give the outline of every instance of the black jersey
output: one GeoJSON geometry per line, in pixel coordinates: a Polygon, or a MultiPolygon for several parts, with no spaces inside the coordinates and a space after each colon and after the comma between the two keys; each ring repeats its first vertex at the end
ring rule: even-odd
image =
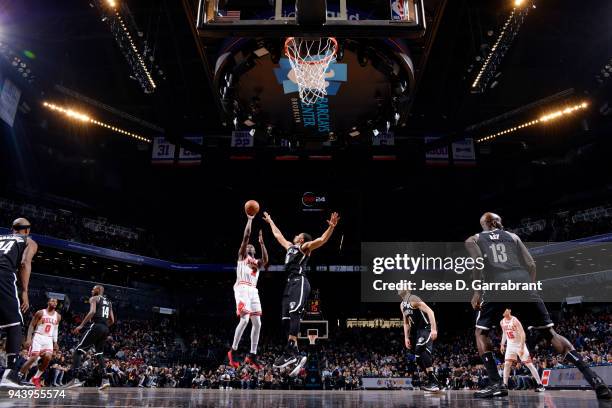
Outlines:
{"type": "Polygon", "coordinates": [[[11,278],[16,273],[21,262],[23,254],[27,245],[27,235],[11,234],[9,235],[0,235],[0,274],[11,274],[11,278]]]}
{"type": "Polygon", "coordinates": [[[414,333],[416,333],[416,330],[427,329],[429,330],[431,326],[427,316],[421,309],[415,308],[411,305],[411,298],[409,297],[408,301],[401,301],[401,309],[404,316],[406,318],[410,321],[411,329],[415,329],[414,333]]]}
{"type": "Polygon", "coordinates": [[[512,235],[505,231],[497,229],[490,231],[484,231],[478,234],[477,244],[485,258],[486,272],[505,271],[519,269],[523,268],[520,261],[520,249],[517,242],[512,235]]]}
{"type": "Polygon", "coordinates": [[[285,261],[285,270],[291,275],[296,274],[300,275],[304,274],[307,263],[309,259],[309,256],[302,252],[299,245],[291,245],[287,250],[285,261]]]}
{"type": "Polygon", "coordinates": [[[104,296],[98,296],[97,300],[96,311],[94,316],[92,320],[95,323],[101,323],[107,325],[110,318],[110,314],[112,309],[112,305],[111,301],[104,296]]]}

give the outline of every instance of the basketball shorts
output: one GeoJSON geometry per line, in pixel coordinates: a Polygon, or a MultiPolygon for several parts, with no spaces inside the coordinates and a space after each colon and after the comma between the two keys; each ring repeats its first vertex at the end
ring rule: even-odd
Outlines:
{"type": "Polygon", "coordinates": [[[41,355],[47,353],[53,353],[53,338],[49,336],[45,336],[35,333],[33,336],[32,343],[29,350],[29,357],[41,355]]]}
{"type": "Polygon", "coordinates": [[[76,349],[85,352],[86,352],[94,346],[96,354],[102,354],[104,349],[104,344],[109,334],[109,329],[107,325],[100,323],[92,323],[88,329],[85,333],[82,339],[76,347],[76,349]]]}
{"type": "Polygon", "coordinates": [[[520,344],[512,343],[507,343],[505,354],[505,360],[511,360],[516,361],[518,356],[522,362],[530,362],[530,355],[526,344],[525,343],[521,349],[520,344]]]}
{"type": "Polygon", "coordinates": [[[0,271],[0,329],[19,325],[23,325],[23,319],[20,308],[20,302],[16,283],[18,279],[14,273],[8,273],[4,271],[0,271]]]}
{"type": "Polygon", "coordinates": [[[415,356],[419,356],[425,352],[433,353],[433,341],[431,338],[431,332],[429,328],[425,328],[423,329],[419,329],[413,332],[410,339],[413,352],[414,352],[415,356]]]}
{"type": "MultiPolygon", "coordinates": [[[[527,329],[539,329],[555,326],[544,303],[539,293],[525,291],[518,294],[513,294],[509,292],[489,292],[485,291],[482,297],[480,309],[477,312],[475,327],[486,330],[493,329],[499,325],[499,321],[502,319],[504,310],[510,307],[513,315],[517,316],[527,329]]],[[[516,282],[526,282],[530,281],[529,275],[527,271],[520,269],[496,274],[495,279],[487,280],[493,282],[497,281],[502,282],[509,280],[516,282]]]]}
{"type": "Polygon", "coordinates": [[[309,297],[311,289],[308,279],[303,275],[297,275],[297,274],[289,277],[283,293],[282,304],[282,319],[289,319],[291,313],[296,313],[301,314],[304,312],[306,303],[309,297]]]}
{"type": "Polygon", "coordinates": [[[236,313],[238,317],[246,314],[253,316],[262,315],[262,309],[258,291],[258,288],[248,285],[242,284],[234,285],[234,290],[236,305],[236,313]]]}

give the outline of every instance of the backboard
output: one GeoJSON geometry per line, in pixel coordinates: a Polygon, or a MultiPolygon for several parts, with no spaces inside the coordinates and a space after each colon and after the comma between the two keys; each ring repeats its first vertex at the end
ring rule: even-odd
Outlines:
{"type": "MultiPolygon", "coordinates": [[[[425,33],[425,20],[423,0],[327,0],[327,18],[325,24],[305,27],[296,21],[296,0],[199,0],[197,25],[200,36],[211,38],[234,37],[269,37],[310,36],[349,38],[370,37],[419,38],[425,33]]],[[[315,2],[302,1],[299,7],[311,7],[315,2]]]]}

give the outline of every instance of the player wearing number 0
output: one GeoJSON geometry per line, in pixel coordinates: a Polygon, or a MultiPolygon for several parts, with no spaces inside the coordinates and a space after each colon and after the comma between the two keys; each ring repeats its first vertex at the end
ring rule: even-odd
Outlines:
{"type": "Polygon", "coordinates": [[[64,387],[71,388],[82,386],[84,383],[80,381],[77,377],[83,355],[91,348],[95,348],[95,357],[98,363],[98,373],[102,378],[102,383],[99,389],[101,390],[110,387],[110,382],[105,376],[105,362],[103,354],[104,344],[109,334],[109,328],[115,321],[114,315],[111,302],[104,294],[104,287],[100,285],[95,285],[92,290],[92,297],[89,299],[90,309],[80,325],[73,330],[73,334],[78,334],[90,320],[92,321],[80,342],[77,345],[73,354],[72,366],[73,380],[64,387]]]}
{"type": "Polygon", "coordinates": [[[59,324],[61,320],[61,315],[56,311],[57,303],[57,299],[49,298],[47,309],[42,309],[36,312],[30,324],[24,346],[29,349],[28,359],[21,368],[20,372],[23,378],[25,379],[30,368],[35,361],[41,359],[36,374],[32,377],[31,381],[37,388],[41,388],[41,376],[47,368],[52,357],[53,352],[59,350],[57,341],[59,324]]]}
{"type": "Polygon", "coordinates": [[[230,366],[238,368],[240,364],[236,360],[237,349],[244,331],[250,320],[251,324],[251,346],[249,355],[245,358],[245,362],[258,371],[262,367],[257,358],[257,350],[260,331],[262,310],[257,285],[260,269],[268,266],[268,255],[265,247],[261,230],[258,235],[263,259],[256,259],[255,247],[249,243],[253,216],[247,215],[248,218],[238,255],[237,276],[234,290],[236,305],[236,313],[240,320],[236,328],[232,347],[227,353],[230,366]]]}
{"type": "Polygon", "coordinates": [[[533,363],[526,345],[526,334],[521,323],[516,317],[511,315],[511,309],[507,308],[504,312],[504,318],[499,322],[503,333],[500,346],[500,350],[503,355],[505,350],[505,362],[503,376],[503,383],[507,388],[510,371],[513,363],[518,357],[527,367],[536,381],[537,385],[535,389],[536,393],[545,391],[538,372],[533,363]]]}
{"type": "Polygon", "coordinates": [[[28,290],[30,277],[32,260],[37,251],[38,246],[29,236],[31,228],[29,221],[23,217],[13,221],[11,234],[5,235],[0,235],[0,329],[6,331],[6,345],[7,367],[3,372],[0,381],[0,389],[19,389],[32,388],[32,386],[22,385],[18,373],[15,369],[16,362],[23,340],[22,335],[23,315],[29,308],[28,290]],[[17,272],[19,272],[19,279],[21,286],[21,300],[20,302],[17,284],[17,272]]]}
{"type": "Polygon", "coordinates": [[[327,222],[328,228],[320,237],[313,240],[308,234],[302,233],[295,236],[292,243],[285,238],[268,213],[264,212],[263,220],[269,224],[273,234],[281,246],[286,249],[285,269],[288,274],[287,282],[284,290],[282,302],[282,320],[284,328],[288,335],[288,340],[284,352],[274,362],[274,367],[283,368],[295,363],[294,369],[290,372],[291,377],[297,375],[306,362],[307,356],[299,356],[297,341],[301,318],[305,309],[305,305],[310,293],[310,285],[305,273],[305,267],[313,251],[322,246],[329,240],[339,220],[338,213],[334,212],[327,222]]]}
{"type": "MultiPolygon", "coordinates": [[[[475,335],[478,351],[489,376],[489,385],[475,393],[476,398],[488,398],[496,396],[507,396],[508,392],[498,373],[491,340],[489,334],[494,327],[497,317],[508,307],[523,311],[519,313],[527,324],[528,330],[533,330],[534,334],[552,345],[556,352],[564,355],[566,362],[575,365],[595,391],[598,399],[611,399],[610,391],[601,378],[590,369],[567,339],[554,331],[552,322],[546,307],[539,294],[535,291],[514,293],[515,300],[506,300],[507,294],[501,293],[484,293],[476,291],[472,298],[472,306],[477,312],[475,335]]],[[[536,265],[528,250],[517,235],[503,230],[500,215],[488,212],[481,217],[480,222],[483,231],[465,240],[466,248],[473,258],[481,258],[485,259],[484,280],[488,282],[504,282],[508,281],[526,283],[536,281],[536,265]]],[[[474,279],[483,279],[481,270],[474,270],[474,279]]]]}

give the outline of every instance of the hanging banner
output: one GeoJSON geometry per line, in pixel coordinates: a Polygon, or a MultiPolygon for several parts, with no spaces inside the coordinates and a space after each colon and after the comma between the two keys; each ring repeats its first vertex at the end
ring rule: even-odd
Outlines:
{"type": "Polygon", "coordinates": [[[1,94],[0,95],[0,118],[12,127],[13,126],[16,113],[21,93],[20,89],[15,86],[9,79],[5,79],[1,94]]]}
{"type": "Polygon", "coordinates": [[[475,164],[476,157],[475,156],[475,150],[473,140],[472,138],[468,138],[458,141],[452,143],[453,163],[461,165],[471,165],[475,164]]]}
{"type": "Polygon", "coordinates": [[[231,141],[231,147],[254,147],[254,135],[249,131],[233,131],[231,141]]]}
{"type": "Polygon", "coordinates": [[[155,137],[153,142],[152,157],[152,164],[173,164],[175,159],[175,154],[176,146],[168,141],[163,137],[155,137]]]}
{"type": "MultiPolygon", "coordinates": [[[[426,155],[426,164],[443,165],[449,165],[449,151],[447,146],[443,146],[432,150],[426,150],[425,157],[426,155]]],[[[429,143],[435,142],[441,137],[435,136],[429,136],[425,138],[425,142],[426,148],[429,143]]]]}
{"type": "Polygon", "coordinates": [[[394,140],[394,133],[390,131],[388,132],[380,132],[376,135],[373,136],[372,141],[372,145],[375,146],[393,146],[395,145],[394,140]]]}
{"type": "MultiPolygon", "coordinates": [[[[189,151],[185,147],[181,147],[179,152],[178,165],[198,165],[201,163],[202,157],[201,153],[197,153],[189,151]]],[[[189,136],[184,138],[196,144],[203,145],[203,136],[189,136]]]]}

